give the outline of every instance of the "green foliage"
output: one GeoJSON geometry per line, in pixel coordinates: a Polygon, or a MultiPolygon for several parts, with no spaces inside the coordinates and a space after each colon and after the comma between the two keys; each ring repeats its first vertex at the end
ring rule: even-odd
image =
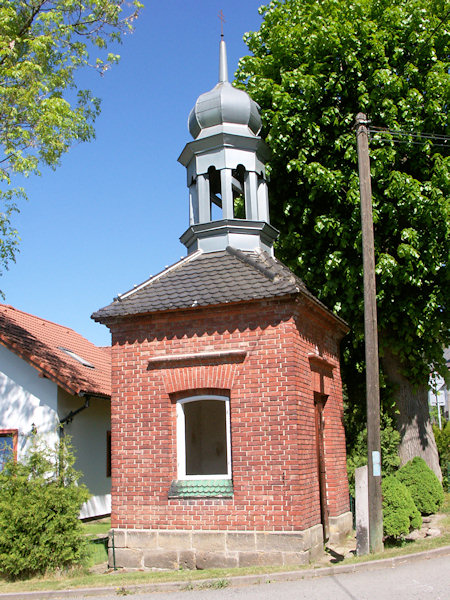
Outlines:
{"type": "Polygon", "coordinates": [[[397,479],[403,483],[408,489],[419,512],[423,515],[433,514],[437,511],[444,501],[444,495],[442,487],[438,479],[422,458],[415,457],[403,466],[396,474],[397,479]]]}
{"type": "MultiPolygon", "coordinates": [[[[387,414],[382,413],[380,435],[381,441],[382,475],[384,477],[393,474],[398,468],[400,464],[400,459],[398,455],[398,447],[400,440],[400,435],[397,430],[393,427],[392,420],[387,414]]],[[[364,428],[358,435],[354,444],[348,451],[347,456],[347,471],[349,482],[349,489],[352,496],[355,496],[355,469],[367,464],[367,428],[364,428]]]]}
{"type": "MultiPolygon", "coordinates": [[[[314,294],[349,323],[351,330],[343,342],[343,373],[353,407],[364,407],[364,329],[360,199],[354,126],[356,112],[366,112],[374,128],[370,141],[380,354],[389,348],[411,385],[426,385],[431,366],[442,373],[445,367],[441,349],[450,343],[450,312],[448,306],[450,218],[450,158],[438,139],[391,134],[387,131],[448,135],[448,99],[450,95],[449,28],[444,24],[448,11],[445,0],[275,0],[260,10],[263,20],[259,31],[246,34],[245,40],[252,55],[240,59],[236,85],[244,87],[261,107],[264,136],[272,151],[269,167],[272,224],[282,232],[275,253],[300,277],[314,294]]],[[[357,414],[360,427],[363,420],[363,408],[357,414]]]]}
{"type": "Polygon", "coordinates": [[[420,514],[416,507],[409,491],[406,486],[399,481],[395,476],[391,475],[382,480],[383,512],[383,532],[385,537],[390,538],[398,538],[409,533],[410,531],[421,527],[422,523],[422,519],[420,514]]]}
{"type": "Polygon", "coordinates": [[[440,464],[446,488],[448,491],[450,488],[450,475],[448,470],[450,467],[450,421],[445,421],[441,430],[437,425],[433,425],[433,430],[438,451],[439,454],[440,464]]]}
{"type": "Polygon", "coordinates": [[[0,266],[6,267],[13,258],[17,247],[17,238],[11,224],[11,211],[17,210],[15,201],[24,191],[11,189],[11,177],[15,174],[27,175],[39,172],[39,165],[43,164],[55,168],[61,157],[75,142],[88,141],[94,136],[93,123],[100,110],[100,102],[87,90],[76,90],[75,75],[80,68],[90,66],[102,74],[118,61],[119,55],[106,52],[109,44],[120,42],[122,34],[132,30],[132,24],[142,6],[138,0],[9,0],[0,4],[0,147],[3,154],[0,158],[0,206],[5,205],[6,209],[0,208],[0,266]]]}
{"type": "Polygon", "coordinates": [[[74,458],[69,444],[62,443],[54,450],[43,447],[34,439],[32,447],[23,462],[8,461],[0,475],[0,574],[10,579],[22,578],[32,576],[82,563],[86,553],[86,543],[78,516],[81,505],[90,497],[86,487],[77,484],[80,474],[73,469],[74,458]]]}
{"type": "Polygon", "coordinates": [[[434,425],[433,429],[438,450],[441,462],[441,466],[443,466],[448,462],[450,462],[450,421],[444,421],[442,429],[439,429],[438,425],[434,425]]]}
{"type": "Polygon", "coordinates": [[[96,565],[108,562],[108,539],[88,539],[87,559],[85,565],[87,567],[91,567],[96,565]]]}

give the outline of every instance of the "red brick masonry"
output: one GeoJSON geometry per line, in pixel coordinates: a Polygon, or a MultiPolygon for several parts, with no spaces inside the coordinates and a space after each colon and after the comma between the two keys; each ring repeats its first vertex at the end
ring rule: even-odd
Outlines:
{"type": "Polygon", "coordinates": [[[329,314],[303,297],[251,302],[122,318],[108,323],[113,335],[112,366],[112,528],[123,529],[288,532],[301,532],[321,523],[315,424],[314,392],[328,395],[324,410],[324,454],[326,473],[327,507],[331,521],[349,510],[342,397],[338,344],[344,332],[329,314]],[[167,499],[171,482],[177,478],[176,441],[176,399],[206,393],[230,396],[232,470],[234,493],[233,498],[167,499]]]}

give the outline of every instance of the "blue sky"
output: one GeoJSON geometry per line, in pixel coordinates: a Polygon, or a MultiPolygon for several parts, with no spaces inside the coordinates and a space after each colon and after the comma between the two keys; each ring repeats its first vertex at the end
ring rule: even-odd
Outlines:
{"type": "Polygon", "coordinates": [[[244,32],[260,29],[261,17],[257,12],[262,0],[196,0],[189,2],[174,0],[159,2],[144,0],[145,8],[132,35],[126,37],[119,51],[122,60],[102,78],[86,71],[80,78],[81,87],[88,87],[102,99],[102,112],[96,123],[96,141],[71,148],[56,171],[44,170],[41,177],[32,177],[24,182],[29,198],[13,221],[21,236],[20,253],[0,280],[7,304],[74,329],[98,345],[110,344],[109,329],[90,320],[92,312],[110,303],[114,296],[147,279],[186,254],[186,250],[178,239],[188,226],[188,194],[185,169],[176,161],[184,146],[191,138],[187,128],[188,115],[198,96],[217,84],[220,31],[219,11],[223,10],[226,20],[224,31],[227,45],[230,80],[240,57],[249,53],[242,39],[244,32]]]}

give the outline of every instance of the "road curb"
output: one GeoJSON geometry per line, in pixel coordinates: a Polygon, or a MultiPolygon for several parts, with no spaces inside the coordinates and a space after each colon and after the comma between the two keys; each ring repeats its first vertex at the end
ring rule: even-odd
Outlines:
{"type": "Polygon", "coordinates": [[[374,570],[389,567],[394,568],[407,562],[412,562],[422,560],[430,560],[436,557],[450,555],[450,545],[436,549],[395,557],[345,565],[346,564],[327,567],[318,567],[300,570],[252,575],[237,575],[222,579],[218,578],[177,582],[165,582],[149,584],[140,584],[71,589],[28,592],[0,593],[0,600],[55,600],[79,597],[99,597],[114,594],[124,588],[129,593],[173,592],[185,590],[195,590],[221,587],[217,583],[226,580],[226,587],[238,587],[263,583],[302,580],[367,570],[374,570]]]}

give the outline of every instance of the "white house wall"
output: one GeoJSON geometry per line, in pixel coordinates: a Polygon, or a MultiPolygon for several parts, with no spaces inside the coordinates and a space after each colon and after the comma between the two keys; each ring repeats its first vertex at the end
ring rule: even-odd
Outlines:
{"type": "MultiPolygon", "coordinates": [[[[75,410],[84,404],[84,398],[72,396],[57,386],[54,382],[40,376],[38,371],[11,351],[0,345],[0,429],[18,429],[17,457],[19,461],[24,455],[30,442],[33,426],[49,447],[55,447],[59,439],[60,419],[64,418],[71,410],[75,410]]],[[[71,435],[77,459],[75,467],[84,474],[81,482],[85,483],[92,495],[91,499],[82,507],[81,518],[86,518],[109,514],[111,509],[110,480],[106,475],[106,433],[110,428],[110,399],[91,399],[89,408],[75,416],[73,422],[66,425],[65,430],[71,435]]]]}
{"type": "MultiPolygon", "coordinates": [[[[110,399],[90,398],[88,407],[74,416],[72,421],[64,426],[65,433],[71,436],[76,454],[76,469],[82,472],[82,477],[80,481],[86,485],[93,496],[83,507],[80,517],[85,518],[109,514],[111,510],[111,478],[107,476],[107,433],[110,429],[110,399]]],[[[61,419],[84,405],[85,399],[81,397],[75,397],[60,389],[58,396],[58,412],[61,419]]]]}
{"type": "Polygon", "coordinates": [[[38,434],[43,436],[49,445],[53,446],[57,443],[59,423],[57,411],[57,385],[50,380],[40,377],[38,371],[16,355],[0,344],[0,429],[18,429],[17,455],[19,459],[23,456],[29,443],[33,426],[35,427],[38,434]]]}

